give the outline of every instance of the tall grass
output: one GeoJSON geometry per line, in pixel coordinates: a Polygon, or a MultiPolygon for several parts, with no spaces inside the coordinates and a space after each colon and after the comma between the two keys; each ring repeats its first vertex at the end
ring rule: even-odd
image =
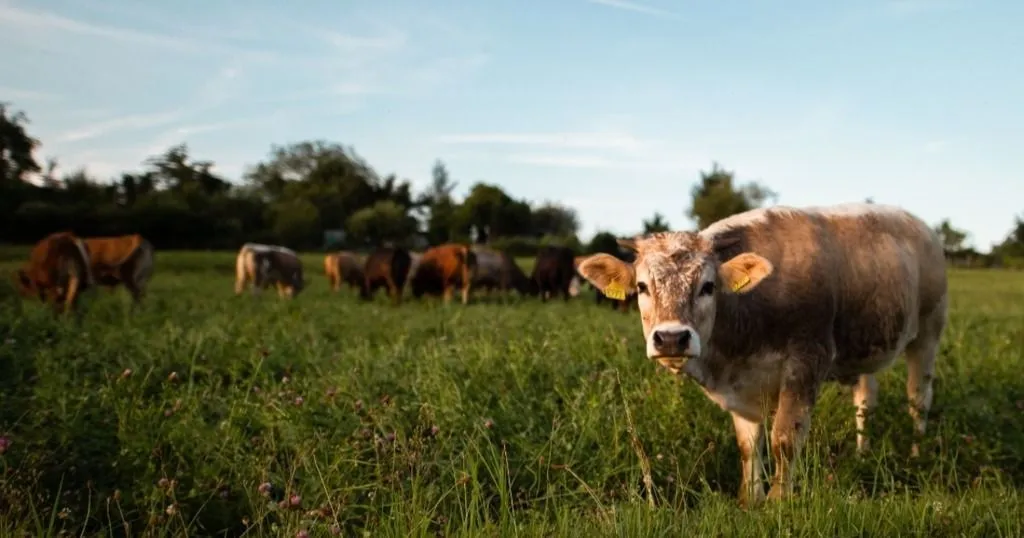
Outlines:
{"type": "Polygon", "coordinates": [[[368,304],[327,290],[318,255],[304,258],[313,285],[293,301],[232,295],[233,253],[157,253],[157,269],[144,308],[132,313],[125,293],[89,292],[82,325],[54,321],[39,303],[19,301],[7,287],[0,295],[0,437],[0,535],[54,536],[61,531],[83,536],[559,536],[886,536],[1019,536],[1024,530],[1024,274],[953,271],[950,323],[939,358],[935,402],[921,459],[911,460],[903,362],[881,376],[880,406],[870,420],[871,455],[856,458],[851,394],[829,385],[820,398],[800,473],[798,498],[746,512],[736,506],[740,465],[730,419],[691,383],[659,372],[644,358],[638,317],[593,306],[591,296],[571,301],[478,301],[466,307],[428,302],[389,306],[383,296],[368,304]]]}

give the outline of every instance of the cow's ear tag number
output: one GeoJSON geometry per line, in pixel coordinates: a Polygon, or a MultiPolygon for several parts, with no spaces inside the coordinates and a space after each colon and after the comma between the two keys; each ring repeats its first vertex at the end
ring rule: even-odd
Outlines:
{"type": "Polygon", "coordinates": [[[750,277],[744,274],[733,282],[731,287],[733,292],[737,292],[741,290],[750,283],[750,277]]]}
{"type": "Polygon", "coordinates": [[[618,300],[625,300],[625,289],[618,283],[613,281],[606,286],[603,292],[607,297],[618,300]]]}

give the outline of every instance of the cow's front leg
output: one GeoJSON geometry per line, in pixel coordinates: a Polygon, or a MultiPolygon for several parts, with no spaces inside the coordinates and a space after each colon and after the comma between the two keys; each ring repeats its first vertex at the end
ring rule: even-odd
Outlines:
{"type": "MultiPolygon", "coordinates": [[[[776,468],[768,498],[772,500],[782,499],[791,496],[793,491],[792,470],[800,455],[802,447],[810,427],[811,412],[817,393],[819,383],[813,374],[813,368],[806,368],[806,372],[788,371],[781,388],[771,435],[771,451],[776,468]]],[[[802,364],[798,369],[805,369],[802,364]]]]}
{"type": "Polygon", "coordinates": [[[741,484],[738,496],[740,505],[746,509],[760,504],[765,498],[764,488],[762,482],[762,464],[761,449],[763,438],[763,425],[746,419],[733,412],[732,416],[741,460],[741,484]]]}

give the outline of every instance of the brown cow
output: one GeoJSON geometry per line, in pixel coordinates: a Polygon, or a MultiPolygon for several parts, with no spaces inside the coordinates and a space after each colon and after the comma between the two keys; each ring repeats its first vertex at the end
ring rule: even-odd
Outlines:
{"type": "Polygon", "coordinates": [[[324,268],[331,290],[337,292],[343,283],[347,283],[351,289],[361,290],[364,286],[365,282],[364,268],[365,264],[365,258],[358,254],[346,251],[327,253],[324,259],[324,268]]]}
{"type": "Polygon", "coordinates": [[[16,273],[20,293],[24,296],[36,296],[42,301],[51,303],[55,314],[59,314],[76,309],[79,295],[95,283],[89,267],[89,257],[87,248],[82,240],[69,232],[56,232],[40,240],[31,250],[28,262],[16,273]]]}
{"type": "Polygon", "coordinates": [[[145,287],[151,277],[153,269],[154,249],[148,240],[138,234],[120,236],[83,238],[89,254],[90,268],[97,284],[104,286],[112,291],[122,283],[131,295],[134,304],[139,304],[145,292],[145,287]]]}
{"type": "Polygon", "coordinates": [[[401,304],[404,288],[412,263],[410,252],[402,248],[389,246],[378,248],[367,257],[364,267],[364,284],[361,291],[360,297],[365,300],[371,300],[377,289],[385,287],[394,304],[401,304]]]}
{"type": "Polygon", "coordinates": [[[283,246],[246,243],[241,247],[236,259],[236,280],[235,291],[236,295],[241,294],[247,284],[251,283],[253,295],[272,284],[276,286],[280,297],[294,298],[306,287],[301,260],[295,252],[283,246]]]}
{"type": "MultiPolygon", "coordinates": [[[[877,403],[877,375],[905,351],[908,369],[907,390],[916,437],[923,436],[932,399],[936,354],[945,323],[948,303],[946,270],[941,241],[927,224],[902,209],[875,204],[846,204],[831,207],[798,209],[778,207],[750,211],[721,220],[702,231],[657,233],[619,243],[638,253],[633,265],[606,254],[596,254],[580,264],[580,272],[603,292],[616,296],[636,289],[648,356],[675,373],[684,373],[698,383],[710,399],[732,414],[742,461],[741,501],[746,505],[763,499],[760,453],[763,423],[774,409],[771,445],[776,471],[768,498],[782,498],[792,493],[791,466],[799,453],[810,425],[812,409],[823,382],[835,382],[854,387],[858,453],[869,447],[863,432],[866,412],[877,403]]],[[[919,454],[916,438],[910,453],[919,454]]]]}
{"type": "Polygon", "coordinates": [[[430,248],[425,251],[421,258],[416,271],[410,280],[413,296],[418,299],[424,294],[438,295],[442,294],[446,304],[450,302],[455,287],[461,287],[462,304],[467,304],[477,264],[476,255],[467,245],[449,243],[430,248]]]}

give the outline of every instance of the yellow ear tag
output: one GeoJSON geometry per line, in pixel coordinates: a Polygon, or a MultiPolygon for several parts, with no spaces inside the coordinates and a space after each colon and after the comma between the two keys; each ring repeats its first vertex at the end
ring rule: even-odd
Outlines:
{"type": "Polygon", "coordinates": [[[618,283],[613,281],[607,285],[603,291],[604,295],[610,298],[618,300],[625,300],[625,289],[618,283]]]}
{"type": "Polygon", "coordinates": [[[748,275],[744,275],[741,281],[735,282],[732,286],[732,292],[736,292],[740,290],[750,283],[750,279],[748,275]]]}

